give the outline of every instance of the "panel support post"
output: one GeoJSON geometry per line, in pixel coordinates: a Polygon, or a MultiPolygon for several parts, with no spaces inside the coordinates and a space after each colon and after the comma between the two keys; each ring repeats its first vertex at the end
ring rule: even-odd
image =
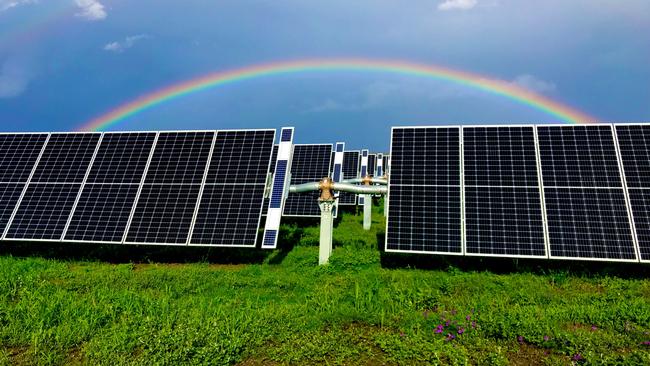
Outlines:
{"type": "Polygon", "coordinates": [[[361,195],[364,197],[363,212],[363,229],[366,230],[370,230],[371,226],[371,218],[372,200],[372,196],[370,195],[361,195]]]}
{"type": "Polygon", "coordinates": [[[335,199],[327,199],[325,200],[319,199],[319,205],[321,213],[320,230],[319,262],[319,265],[324,265],[328,263],[332,250],[333,219],[333,215],[332,211],[335,204],[335,199]]]}

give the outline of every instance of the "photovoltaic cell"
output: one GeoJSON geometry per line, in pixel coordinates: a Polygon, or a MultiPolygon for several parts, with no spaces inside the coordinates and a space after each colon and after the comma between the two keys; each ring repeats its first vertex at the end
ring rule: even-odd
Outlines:
{"type": "Polygon", "coordinates": [[[647,261],[650,260],[650,125],[646,124],[642,125],[617,125],[615,127],[620,149],[622,163],[632,211],[641,260],[647,261]]]}
{"type": "MultiPolygon", "coordinates": [[[[331,171],[330,162],[332,151],[332,144],[318,144],[316,145],[295,145],[291,167],[291,185],[295,185],[300,184],[319,181],[323,178],[329,176],[331,171]]],[[[320,209],[317,201],[319,196],[319,192],[307,192],[309,193],[293,194],[289,195],[286,200],[283,215],[288,216],[305,216],[320,217],[320,209]]]]}
{"type": "Polygon", "coordinates": [[[56,240],[61,238],[80,188],[82,184],[30,184],[27,189],[8,231],[6,238],[11,239],[56,240]]]}
{"type": "Polygon", "coordinates": [[[551,257],[568,258],[621,260],[632,260],[636,258],[632,234],[611,126],[607,125],[592,125],[590,126],[541,126],[537,127],[543,181],[550,250],[551,257]]]}
{"type": "Polygon", "coordinates": [[[47,134],[0,134],[0,182],[11,183],[22,182],[26,183],[47,138],[47,134]]]}
{"type": "Polygon", "coordinates": [[[101,136],[101,133],[75,133],[61,134],[57,133],[51,135],[46,147],[36,169],[31,182],[40,183],[82,183],[101,136]]]}
{"type": "MultiPolygon", "coordinates": [[[[344,179],[351,179],[360,177],[360,153],[357,149],[356,151],[345,151],[344,153],[342,170],[344,179]]],[[[357,195],[353,193],[345,192],[339,192],[339,205],[356,205],[357,195]]]]}
{"type": "Polygon", "coordinates": [[[89,174],[87,183],[122,183],[139,184],[143,176],[156,134],[154,133],[105,133],[89,174]]]}
{"type": "Polygon", "coordinates": [[[462,254],[461,237],[461,198],[460,175],[460,135],[459,128],[446,128],[422,127],[420,128],[393,128],[391,142],[392,169],[391,182],[389,186],[387,230],[386,235],[386,249],[390,251],[462,254]]]}
{"type": "Polygon", "coordinates": [[[465,199],[465,231],[466,253],[471,254],[511,256],[546,256],[541,198],[537,169],[537,160],[533,127],[467,127],[463,128],[465,199]]]}
{"type": "Polygon", "coordinates": [[[80,241],[121,242],[123,237],[139,186],[134,184],[86,184],[84,188],[65,236],[65,240],[80,241]]]}

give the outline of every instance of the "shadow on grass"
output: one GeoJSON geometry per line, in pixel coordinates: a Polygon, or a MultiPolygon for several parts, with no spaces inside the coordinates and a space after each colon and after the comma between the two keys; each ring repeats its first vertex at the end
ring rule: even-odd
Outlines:
{"type": "Polygon", "coordinates": [[[632,279],[645,279],[650,277],[650,265],[642,263],[605,262],[588,261],[535,259],[484,257],[471,257],[417,254],[388,253],[381,250],[381,264],[383,268],[411,268],[435,270],[487,271],[499,274],[526,273],[545,275],[573,275],[594,277],[595,276],[613,276],[632,279]]]}
{"type": "Polygon", "coordinates": [[[122,263],[193,263],[204,262],[218,264],[250,264],[263,263],[272,252],[251,248],[213,248],[170,246],[120,245],[75,243],[34,243],[24,242],[16,243],[8,242],[0,246],[0,255],[10,255],[16,257],[38,257],[50,259],[78,261],[100,261],[117,264],[122,263]]]}

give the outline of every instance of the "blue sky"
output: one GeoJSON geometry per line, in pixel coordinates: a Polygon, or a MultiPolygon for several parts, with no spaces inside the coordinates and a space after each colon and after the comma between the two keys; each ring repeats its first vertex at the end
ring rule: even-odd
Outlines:
{"type": "MultiPolygon", "coordinates": [[[[461,69],[515,83],[607,121],[650,121],[650,0],[556,0],[534,1],[512,0],[413,0],[406,2],[374,0],[332,1],[82,0],[0,0],[0,131],[68,131],[139,96],[171,84],[211,72],[276,61],[307,58],[361,57],[382,59],[389,58],[461,69]]],[[[112,128],[122,130],[253,128],[296,126],[296,140],[301,143],[346,141],[349,148],[388,149],[390,125],[539,123],[556,122],[555,118],[512,101],[452,83],[384,73],[333,72],[288,75],[245,81],[181,98],[135,116],[112,128]]]]}

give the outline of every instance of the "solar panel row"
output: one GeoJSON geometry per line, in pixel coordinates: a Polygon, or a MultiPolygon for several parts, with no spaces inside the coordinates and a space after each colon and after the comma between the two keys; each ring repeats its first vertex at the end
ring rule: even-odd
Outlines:
{"type": "Polygon", "coordinates": [[[4,232],[3,238],[9,240],[32,240],[147,244],[252,246],[256,243],[265,186],[275,135],[275,130],[235,130],[237,131],[103,133],[0,134],[0,227],[4,232]]]}
{"type": "Polygon", "coordinates": [[[386,249],[390,251],[468,255],[631,261],[650,260],[650,193],[650,163],[650,125],[591,125],[585,126],[418,127],[393,129],[391,147],[391,180],[389,189],[386,249]]]}

